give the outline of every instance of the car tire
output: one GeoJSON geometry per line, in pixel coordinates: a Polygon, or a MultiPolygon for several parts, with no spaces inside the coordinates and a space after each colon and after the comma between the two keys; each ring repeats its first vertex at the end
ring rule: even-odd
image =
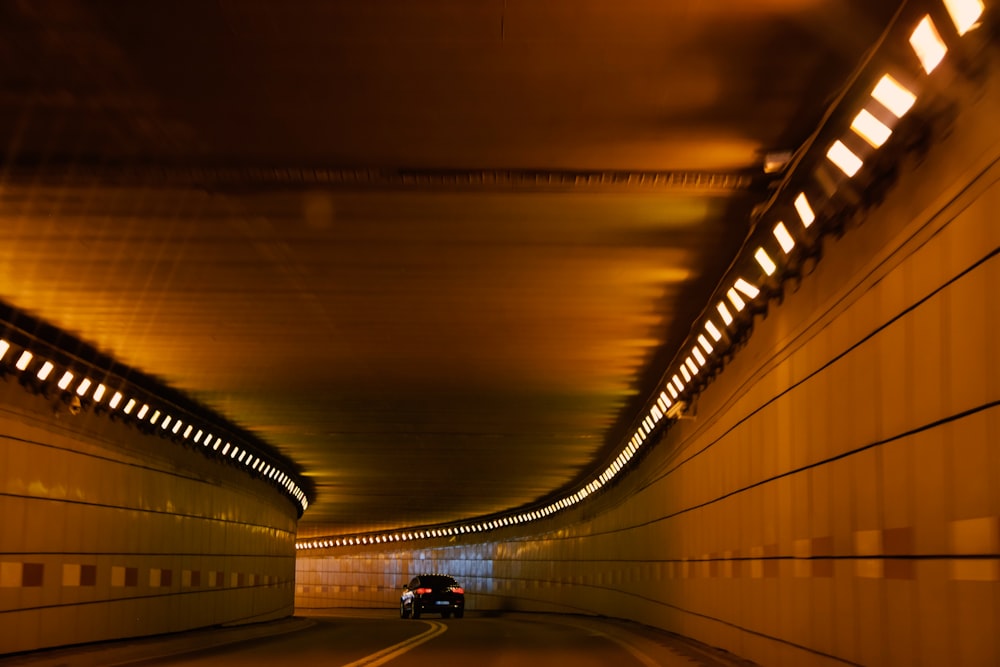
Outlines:
{"type": "Polygon", "coordinates": [[[405,619],[409,618],[410,615],[408,611],[405,607],[404,603],[400,602],[400,618],[405,619]]]}

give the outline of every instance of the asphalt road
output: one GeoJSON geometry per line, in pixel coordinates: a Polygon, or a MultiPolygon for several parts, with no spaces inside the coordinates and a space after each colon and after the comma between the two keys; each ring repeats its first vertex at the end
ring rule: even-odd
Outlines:
{"type": "Polygon", "coordinates": [[[417,667],[447,665],[477,667],[560,667],[565,664],[580,667],[722,667],[747,664],[713,650],[641,626],[591,617],[542,614],[509,614],[497,615],[468,613],[464,619],[441,619],[433,615],[416,620],[401,620],[395,610],[343,610],[250,627],[184,633],[166,637],[110,643],[23,656],[8,661],[0,658],[0,663],[36,667],[91,667],[95,665],[167,666],[172,665],[261,667],[274,665],[364,667],[394,666],[417,667]]]}

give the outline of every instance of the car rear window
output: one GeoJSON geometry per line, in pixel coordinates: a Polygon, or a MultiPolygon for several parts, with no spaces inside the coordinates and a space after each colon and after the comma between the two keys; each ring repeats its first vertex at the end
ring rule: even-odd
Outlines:
{"type": "Polygon", "coordinates": [[[457,582],[452,577],[444,576],[422,576],[420,579],[422,585],[431,587],[432,588],[444,588],[457,585],[457,582]]]}

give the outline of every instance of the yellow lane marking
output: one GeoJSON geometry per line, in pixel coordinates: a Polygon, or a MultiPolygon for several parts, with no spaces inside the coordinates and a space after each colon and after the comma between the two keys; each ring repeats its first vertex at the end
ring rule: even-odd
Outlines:
{"type": "Polygon", "coordinates": [[[343,666],[344,667],[377,667],[390,661],[416,647],[444,633],[448,629],[445,624],[435,621],[418,621],[429,625],[429,629],[421,634],[376,652],[343,666]]]}

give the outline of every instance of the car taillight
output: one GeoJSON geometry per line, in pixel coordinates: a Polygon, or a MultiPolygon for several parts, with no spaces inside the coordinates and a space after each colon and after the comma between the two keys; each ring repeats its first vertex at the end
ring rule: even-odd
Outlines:
{"type": "Polygon", "coordinates": [[[413,591],[417,595],[421,595],[428,594],[432,593],[432,589],[428,588],[418,588],[413,591]]]}
{"type": "Polygon", "coordinates": [[[456,586],[457,587],[451,587],[451,591],[454,593],[459,594],[464,594],[464,589],[456,586]]]}

